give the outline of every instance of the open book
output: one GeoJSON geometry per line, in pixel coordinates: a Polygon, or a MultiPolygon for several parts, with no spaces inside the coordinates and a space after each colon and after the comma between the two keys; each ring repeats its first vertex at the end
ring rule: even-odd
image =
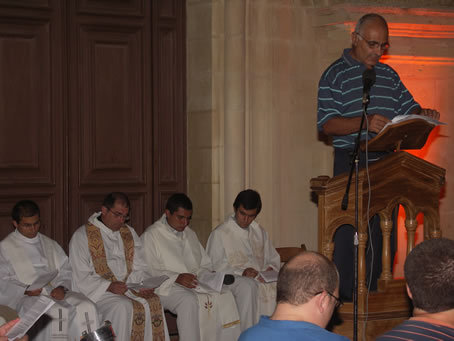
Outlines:
{"type": "Polygon", "coordinates": [[[431,118],[427,116],[420,115],[416,115],[412,114],[413,115],[399,115],[395,117],[383,127],[380,133],[385,130],[388,126],[394,125],[401,122],[413,120],[423,120],[430,124],[435,126],[440,125],[446,125],[446,123],[441,122],[437,120],[431,118]]]}
{"type": "Polygon", "coordinates": [[[198,292],[204,292],[204,289],[208,288],[217,292],[221,292],[224,279],[225,275],[225,273],[221,272],[202,272],[201,274],[197,276],[197,277],[199,284],[197,288],[195,290],[198,292]]]}
{"type": "MultiPolygon", "coordinates": [[[[368,151],[373,151],[382,152],[405,149],[421,149],[425,144],[430,133],[435,126],[446,124],[430,118],[426,116],[418,115],[398,115],[391,122],[387,123],[383,129],[373,138],[367,144],[368,151]]],[[[366,141],[361,142],[361,149],[365,151],[366,141]]]]}
{"type": "Polygon", "coordinates": [[[152,277],[145,280],[141,283],[127,283],[127,284],[128,289],[136,290],[137,291],[141,289],[153,289],[157,288],[165,281],[169,278],[169,277],[165,275],[161,275],[163,276],[152,277]]]}
{"type": "Polygon", "coordinates": [[[262,277],[265,282],[267,283],[276,282],[278,278],[278,272],[274,270],[266,270],[268,271],[263,271],[259,272],[258,276],[262,277]]]}
{"type": "MultiPolygon", "coordinates": [[[[207,293],[215,291],[219,293],[221,292],[226,274],[222,272],[211,272],[205,271],[198,275],[197,276],[197,280],[198,284],[193,290],[199,293],[207,293]]],[[[176,285],[183,286],[175,282],[176,285]]]]}

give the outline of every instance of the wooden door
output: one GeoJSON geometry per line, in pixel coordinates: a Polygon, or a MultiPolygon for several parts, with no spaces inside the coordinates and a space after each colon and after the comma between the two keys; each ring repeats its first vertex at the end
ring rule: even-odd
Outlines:
{"type": "Polygon", "coordinates": [[[43,224],[42,232],[55,239],[66,248],[73,231],[87,220],[88,216],[99,209],[104,196],[110,191],[123,191],[129,195],[132,205],[132,223],[139,234],[161,214],[166,199],[172,192],[186,190],[186,148],[185,87],[185,2],[181,0],[137,0],[111,1],[89,0],[9,0],[0,0],[0,120],[0,222],[3,226],[0,237],[4,236],[12,230],[10,212],[15,202],[24,198],[35,200],[40,205],[43,224]]]}
{"type": "Polygon", "coordinates": [[[31,199],[36,201],[41,209],[42,223],[42,231],[61,243],[68,238],[63,228],[65,219],[65,196],[64,185],[67,172],[65,155],[66,107],[64,101],[65,93],[63,44],[65,37],[63,18],[64,2],[56,1],[52,4],[47,1],[10,1],[0,1],[0,175],[0,209],[1,239],[13,230],[10,213],[14,203],[22,199],[31,199]]]}

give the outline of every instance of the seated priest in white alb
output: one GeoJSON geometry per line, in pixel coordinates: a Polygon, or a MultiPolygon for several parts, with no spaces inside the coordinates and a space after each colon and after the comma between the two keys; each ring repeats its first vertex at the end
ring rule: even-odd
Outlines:
{"type": "Polygon", "coordinates": [[[212,231],[207,244],[207,251],[212,261],[215,270],[225,272],[232,273],[249,282],[254,289],[254,295],[251,295],[250,303],[255,313],[254,323],[257,323],[261,315],[269,316],[273,313],[276,303],[276,281],[269,282],[264,280],[265,274],[261,275],[261,271],[276,275],[280,268],[280,257],[269,239],[267,232],[254,220],[261,210],[262,205],[259,193],[253,190],[249,189],[239,193],[234,202],[234,213],[222,224],[212,231]]]}
{"type": "Polygon", "coordinates": [[[90,332],[96,330],[99,326],[96,306],[82,294],[71,291],[71,266],[65,253],[58,243],[39,232],[40,224],[40,209],[34,201],[24,200],[17,203],[12,210],[12,216],[13,224],[16,229],[0,242],[0,273],[2,292],[2,303],[6,303],[4,295],[9,294],[8,305],[17,311],[20,317],[27,312],[40,295],[49,295],[56,303],[37,322],[28,333],[30,340],[79,340],[84,331],[90,332]],[[48,276],[52,272],[56,273],[55,277],[45,284],[39,285],[39,279],[48,276]],[[39,286],[35,288],[29,285],[39,286]]]}
{"type": "Polygon", "coordinates": [[[159,298],[151,287],[135,290],[133,286],[150,280],[151,276],[146,273],[146,266],[144,258],[142,244],[134,229],[125,223],[129,220],[130,202],[126,194],[119,192],[114,192],[107,195],[102,204],[101,211],[93,214],[85,225],[76,230],[70,241],[69,256],[73,271],[73,287],[84,294],[95,302],[102,319],[110,321],[117,341],[158,341],[169,340],[168,332],[159,298]]]}
{"type": "MultiPolygon", "coordinates": [[[[217,274],[213,271],[211,261],[195,233],[188,225],[192,216],[192,202],[184,193],[175,193],[168,199],[164,215],[146,230],[141,237],[145,250],[149,271],[157,275],[166,275],[170,278],[158,288],[157,292],[160,297],[164,307],[177,315],[177,324],[180,341],[189,341],[198,340],[205,341],[237,340],[241,331],[240,319],[243,318],[241,308],[251,315],[248,311],[249,307],[243,307],[242,302],[235,302],[232,292],[240,290],[238,283],[232,283],[234,277],[230,275],[217,274]],[[206,278],[218,275],[217,287],[215,283],[208,286],[206,278]]],[[[252,293],[243,290],[243,300],[252,293]]]]}

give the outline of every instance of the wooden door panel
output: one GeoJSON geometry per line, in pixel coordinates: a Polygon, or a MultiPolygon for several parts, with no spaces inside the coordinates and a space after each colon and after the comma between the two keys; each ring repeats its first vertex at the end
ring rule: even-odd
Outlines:
{"type": "Polygon", "coordinates": [[[70,194],[69,200],[70,214],[70,234],[92,214],[100,210],[102,201],[108,192],[117,191],[125,192],[131,200],[131,223],[140,235],[144,227],[152,218],[151,212],[152,200],[150,194],[152,190],[153,169],[151,165],[151,125],[153,113],[151,103],[151,29],[151,10],[148,1],[130,1],[112,3],[96,1],[76,1],[76,6],[71,14],[71,40],[75,46],[71,55],[71,73],[78,84],[71,84],[72,88],[70,102],[76,104],[71,106],[72,111],[70,129],[70,194]],[[138,10],[143,17],[133,17],[134,12],[138,10]],[[121,12],[123,5],[127,8],[126,13],[121,12]]]}
{"type": "Polygon", "coordinates": [[[143,79],[144,75],[141,61],[142,49],[141,37],[143,33],[140,28],[116,27],[116,31],[109,31],[106,27],[83,26],[80,29],[80,44],[78,48],[80,55],[79,82],[78,87],[81,91],[78,100],[80,104],[80,112],[76,113],[78,119],[80,158],[80,185],[101,184],[139,184],[144,185],[146,182],[144,161],[144,118],[146,114],[143,110],[143,79]]]}
{"type": "Polygon", "coordinates": [[[158,68],[165,71],[164,74],[168,75],[168,79],[163,77],[157,79],[160,96],[157,100],[157,111],[169,113],[164,116],[157,117],[157,130],[158,140],[162,141],[163,153],[159,154],[158,165],[157,171],[160,185],[173,184],[177,183],[179,178],[181,159],[174,156],[179,154],[180,145],[179,143],[179,134],[185,134],[182,130],[175,131],[174,127],[180,127],[179,114],[175,107],[175,83],[169,80],[175,79],[177,70],[174,65],[175,61],[175,53],[174,49],[175,41],[175,32],[172,30],[165,30],[161,29],[158,50],[159,55],[158,62],[158,68]]]}
{"type": "MultiPolygon", "coordinates": [[[[15,12],[19,12],[24,13],[24,9],[51,9],[53,1],[60,1],[58,0],[36,0],[32,1],[28,0],[0,0],[0,6],[6,6],[1,10],[9,10],[15,12]]],[[[32,13],[34,17],[37,13],[32,13]]]]}
{"type": "Polygon", "coordinates": [[[173,25],[175,28],[177,23],[178,27],[182,19],[181,14],[183,9],[184,13],[184,9],[181,5],[182,0],[167,0],[165,1],[157,1],[157,12],[161,20],[166,18],[173,20],[173,25]]]}
{"type": "MultiPolygon", "coordinates": [[[[78,13],[87,13],[97,15],[121,15],[122,17],[129,16],[146,16],[145,8],[149,6],[144,6],[144,1],[151,1],[149,0],[118,0],[114,1],[110,0],[76,0],[76,8],[78,13]]],[[[157,0],[150,0],[155,1],[157,0]]]]}
{"type": "Polygon", "coordinates": [[[167,1],[153,1],[153,21],[156,26],[153,32],[153,70],[157,76],[153,78],[153,109],[157,114],[153,116],[153,143],[154,153],[153,166],[154,170],[153,215],[156,219],[161,215],[168,198],[173,192],[186,192],[186,143],[187,135],[186,130],[185,81],[185,7],[180,0],[171,0],[167,1]]]}
{"type": "Polygon", "coordinates": [[[3,23],[0,27],[0,52],[1,56],[0,71],[1,76],[0,87],[0,154],[0,183],[5,184],[13,183],[26,184],[54,184],[52,149],[53,143],[51,132],[52,120],[50,107],[51,85],[50,73],[49,22],[35,24],[15,22],[17,23],[3,23]]]}

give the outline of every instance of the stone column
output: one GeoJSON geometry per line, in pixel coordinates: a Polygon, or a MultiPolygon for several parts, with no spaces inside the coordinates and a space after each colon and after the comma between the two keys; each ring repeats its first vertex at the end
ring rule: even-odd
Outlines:
{"type": "Polygon", "coordinates": [[[224,33],[225,31],[224,50],[224,118],[223,122],[224,130],[224,182],[223,193],[224,211],[228,212],[232,210],[232,204],[237,193],[244,188],[246,182],[245,177],[246,141],[245,134],[246,130],[245,109],[245,30],[246,0],[229,0],[224,2],[224,33]]]}

